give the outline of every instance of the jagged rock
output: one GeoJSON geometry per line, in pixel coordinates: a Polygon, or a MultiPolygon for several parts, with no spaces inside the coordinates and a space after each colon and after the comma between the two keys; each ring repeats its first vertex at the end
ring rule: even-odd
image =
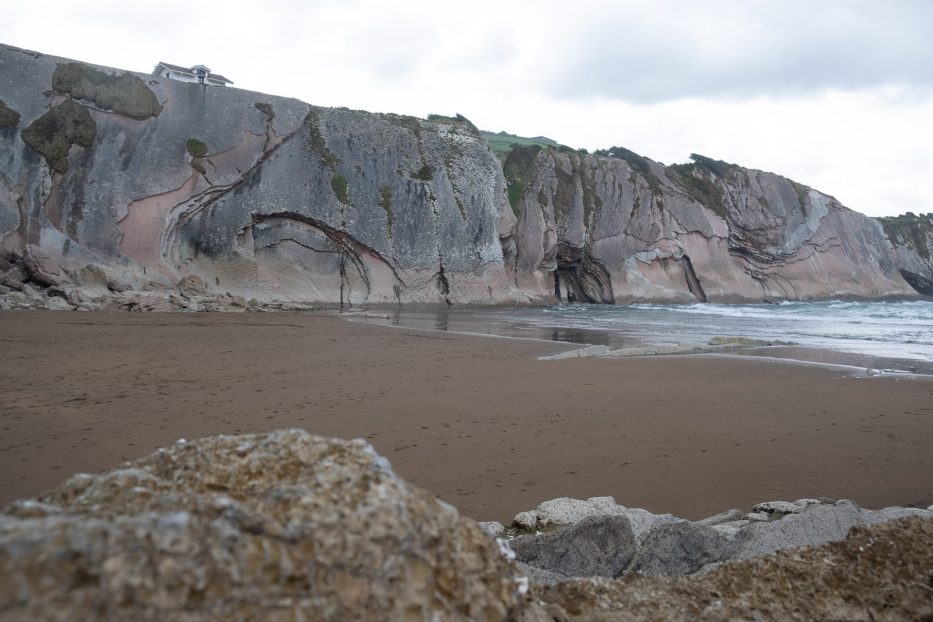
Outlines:
{"type": "Polygon", "coordinates": [[[729,557],[734,549],[735,545],[732,539],[713,527],[687,521],[682,521],[655,526],[641,543],[635,556],[627,570],[635,571],[654,576],[680,576],[694,573],[707,564],[718,562],[729,557]]]}
{"type": "Polygon", "coordinates": [[[496,521],[492,521],[488,522],[479,522],[478,525],[481,530],[488,535],[495,538],[505,535],[506,529],[504,525],[496,521]]]}
{"type": "Polygon", "coordinates": [[[516,565],[519,571],[529,579],[532,584],[543,585],[553,585],[567,580],[569,578],[559,573],[546,570],[518,561],[516,565]]]}
{"type": "Polygon", "coordinates": [[[178,291],[186,295],[190,295],[207,294],[207,286],[203,279],[195,275],[187,275],[176,284],[178,291]]]}
{"type": "Polygon", "coordinates": [[[878,218],[895,250],[897,268],[908,283],[918,292],[928,296],[933,295],[933,213],[917,215],[910,213],[896,217],[878,218]]]}
{"type": "Polygon", "coordinates": [[[21,290],[24,282],[27,280],[28,276],[23,266],[19,265],[13,265],[0,275],[0,283],[1,283],[17,290],[21,290]]]}
{"type": "Polygon", "coordinates": [[[562,497],[543,502],[533,511],[520,513],[513,521],[516,525],[542,528],[554,525],[569,525],[591,516],[621,514],[626,508],[615,503],[614,497],[596,497],[585,500],[562,497]]]}
{"type": "Polygon", "coordinates": [[[24,247],[23,260],[23,265],[26,271],[33,280],[48,286],[58,285],[62,283],[67,279],[67,275],[63,271],[56,261],[49,253],[39,246],[28,244],[24,247]]]}
{"type": "Polygon", "coordinates": [[[534,585],[529,602],[511,613],[508,622],[591,622],[667,620],[671,622],[760,620],[926,620],[933,616],[933,598],[930,591],[930,573],[933,566],[933,519],[910,518],[869,527],[856,527],[843,541],[789,551],[757,559],[723,564],[704,575],[669,579],[632,574],[620,579],[590,578],[548,586],[534,585]]]}
{"type": "Polygon", "coordinates": [[[514,517],[512,524],[516,527],[528,530],[533,530],[537,528],[537,514],[533,511],[526,511],[518,514],[514,517]]]}
{"type": "Polygon", "coordinates": [[[74,310],[74,307],[66,300],[57,296],[50,296],[45,303],[46,309],[54,311],[67,311],[74,310]]]}
{"type": "Polygon", "coordinates": [[[33,502],[11,503],[0,516],[0,618],[15,620],[164,620],[268,619],[395,620],[402,619],[501,620],[517,598],[514,571],[491,538],[449,506],[398,478],[385,460],[363,441],[336,441],[312,436],[297,429],[264,434],[215,437],[177,444],[105,474],[76,476],[33,502]]]}
{"type": "Polygon", "coordinates": [[[778,550],[800,546],[821,544],[830,541],[843,539],[851,528],[865,523],[861,509],[851,502],[838,502],[837,504],[812,506],[798,513],[785,515],[782,519],[763,522],[753,522],[739,531],[736,537],[736,546],[733,559],[743,559],[764,555],[778,550]]]}
{"type": "Polygon", "coordinates": [[[800,512],[804,508],[794,503],[783,501],[771,501],[757,504],[753,508],[753,513],[772,514],[795,514],[800,512]]]}
{"type": "Polygon", "coordinates": [[[594,545],[585,541],[586,533],[595,533],[605,539],[597,527],[601,521],[628,520],[632,535],[632,556],[627,549],[620,558],[610,558],[617,562],[628,557],[632,562],[619,572],[639,571],[643,573],[674,576],[709,571],[723,562],[761,556],[779,550],[842,539],[853,526],[876,523],[910,516],[929,517],[933,515],[924,509],[895,507],[865,511],[852,502],[823,499],[801,499],[796,502],[776,501],[755,505],[759,512],[744,514],[738,510],[730,510],[696,522],[687,521],[668,515],[656,515],[642,509],[624,508],[608,496],[584,501],[561,498],[542,503],[536,510],[520,514],[524,521],[540,528],[572,524],[558,532],[524,536],[513,540],[518,560],[537,569],[572,576],[561,563],[569,547],[583,550],[594,545]],[[583,515],[588,522],[587,531],[568,531],[579,524],[583,515]]]}
{"type": "Polygon", "coordinates": [[[625,516],[590,516],[558,532],[538,535],[519,536],[510,541],[509,545],[516,555],[516,560],[536,568],[568,577],[601,576],[616,576],[628,567],[635,552],[636,544],[630,521],[625,516]]]}
{"type": "Polygon", "coordinates": [[[741,520],[745,518],[745,512],[737,509],[730,509],[716,515],[702,519],[698,523],[705,525],[712,526],[724,523],[741,520]]]}

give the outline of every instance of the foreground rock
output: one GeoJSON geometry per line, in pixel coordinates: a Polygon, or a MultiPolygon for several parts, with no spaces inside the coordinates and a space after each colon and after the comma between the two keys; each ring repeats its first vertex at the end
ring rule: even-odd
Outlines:
{"type": "Polygon", "coordinates": [[[517,599],[515,573],[494,542],[473,523],[427,493],[404,483],[367,443],[321,439],[296,429],[267,434],[219,437],[179,444],[102,475],[78,475],[36,500],[12,503],[0,516],[0,620],[246,620],[399,620],[404,619],[501,620],[517,599]]]}
{"type": "Polygon", "coordinates": [[[519,564],[497,535],[509,530],[495,522],[478,526],[429,494],[403,482],[368,444],[318,438],[297,429],[263,434],[215,437],[177,444],[102,475],[78,475],[35,500],[13,502],[0,513],[0,620],[186,620],[510,620],[520,622],[587,620],[798,619],[917,619],[933,614],[933,512],[898,507],[872,512],[850,503],[807,499],[759,504],[751,514],[732,510],[695,523],[622,506],[609,497],[551,500],[525,515],[531,529],[547,531],[510,539],[519,564]],[[762,556],[772,550],[820,540],[845,538],[851,524],[857,525],[844,542],[762,556]],[[696,573],[693,577],[648,576],[696,573]]]}
{"type": "Polygon", "coordinates": [[[845,538],[851,528],[912,516],[933,519],[933,512],[925,509],[893,507],[880,510],[865,510],[850,501],[802,499],[795,502],[775,501],[758,504],[749,514],[734,509],[693,523],[667,514],[656,515],[642,509],[621,506],[608,496],[585,500],[562,498],[544,502],[534,510],[520,513],[514,518],[510,546],[533,581],[552,584],[571,578],[592,576],[617,577],[630,572],[656,576],[679,576],[707,572],[725,562],[763,556],[783,549],[820,544],[845,538]]]}
{"type": "Polygon", "coordinates": [[[844,541],[783,552],[763,558],[730,563],[700,577],[661,578],[632,573],[621,579],[589,578],[533,589],[531,603],[511,618],[512,622],[568,622],[577,620],[595,622],[677,621],[784,620],[819,620],[884,621],[928,620],[933,614],[933,519],[914,517],[877,525],[855,527],[844,541]]]}

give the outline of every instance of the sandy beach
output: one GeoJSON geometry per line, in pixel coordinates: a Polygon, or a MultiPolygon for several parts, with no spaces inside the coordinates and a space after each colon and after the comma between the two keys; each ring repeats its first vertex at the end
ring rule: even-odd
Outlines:
{"type": "Polygon", "coordinates": [[[245,314],[172,314],[3,312],[0,323],[0,504],[41,493],[76,472],[107,469],[182,438],[296,427],[327,436],[367,438],[405,477],[480,520],[505,520],[552,497],[612,495],[622,504],[693,518],[766,500],[821,496],[852,499],[866,507],[933,504],[933,381],[920,378],[855,378],[840,370],[778,363],[753,358],[679,357],[537,361],[537,357],[575,347],[554,342],[478,337],[366,325],[338,318],[292,313],[245,314]]]}

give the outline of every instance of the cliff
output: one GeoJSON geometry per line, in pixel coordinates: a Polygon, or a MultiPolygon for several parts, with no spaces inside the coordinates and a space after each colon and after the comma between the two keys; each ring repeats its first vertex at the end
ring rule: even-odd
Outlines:
{"type": "Polygon", "coordinates": [[[896,252],[896,264],[904,279],[921,294],[933,296],[933,213],[916,215],[909,213],[898,217],[879,218],[886,234],[894,245],[896,252]]]}
{"type": "Polygon", "coordinates": [[[897,270],[894,251],[877,222],[845,208],[831,197],[778,176],[696,156],[693,164],[666,167],[619,148],[595,156],[547,143],[513,147],[503,138],[498,154],[466,118],[431,116],[427,119],[315,107],[299,101],[229,88],[209,88],[84,64],[4,46],[0,58],[0,287],[22,290],[24,285],[47,287],[60,308],[99,306],[116,293],[145,291],[166,297],[182,280],[206,295],[271,302],[504,304],[566,300],[603,302],[656,301],[746,301],[911,295],[914,291],[897,270]]]}

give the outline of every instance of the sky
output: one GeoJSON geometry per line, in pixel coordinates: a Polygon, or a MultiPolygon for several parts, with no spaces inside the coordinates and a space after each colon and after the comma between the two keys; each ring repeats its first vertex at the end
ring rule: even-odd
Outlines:
{"type": "Polygon", "coordinates": [[[0,42],[45,53],[147,73],[160,61],[183,65],[205,64],[234,81],[235,87],[297,98],[313,104],[416,115],[461,113],[482,129],[549,138],[576,148],[596,149],[619,145],[666,164],[688,161],[691,152],[783,175],[832,195],[851,208],[873,216],[933,212],[933,3],[925,0],[788,0],[488,1],[266,0],[262,2],[149,0],[3,0],[0,42]]]}

